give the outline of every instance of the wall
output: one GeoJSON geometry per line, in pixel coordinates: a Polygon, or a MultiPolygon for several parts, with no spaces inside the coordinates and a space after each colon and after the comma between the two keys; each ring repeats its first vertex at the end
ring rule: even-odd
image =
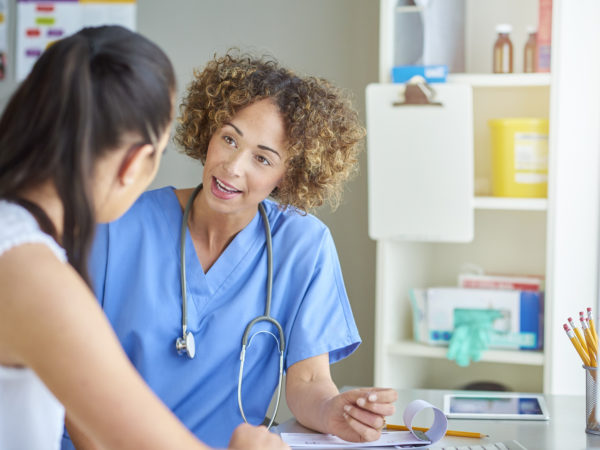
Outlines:
{"type": "MultiPolygon", "coordinates": [[[[220,54],[231,47],[268,53],[277,57],[285,64],[299,72],[325,77],[352,92],[364,123],[364,90],[368,83],[378,81],[378,36],[379,2],[375,0],[304,0],[300,1],[280,0],[178,0],[174,2],[159,0],[139,0],[138,5],[138,31],[159,44],[172,59],[177,73],[179,95],[190,82],[194,67],[200,67],[216,53],[220,54]]],[[[316,213],[330,227],[337,246],[348,292],[359,329],[363,338],[363,344],[352,357],[333,366],[334,379],[338,385],[370,385],[373,378],[374,277],[375,245],[367,236],[367,198],[366,155],[363,151],[359,176],[349,184],[343,203],[334,214],[324,207],[316,213]]],[[[171,143],[153,187],[170,184],[179,187],[195,186],[201,178],[201,166],[178,153],[171,143]]],[[[0,100],[2,108],[15,83],[12,74],[6,82],[0,82],[0,100]]],[[[15,17],[15,0],[10,0],[10,19],[15,17]]]]}

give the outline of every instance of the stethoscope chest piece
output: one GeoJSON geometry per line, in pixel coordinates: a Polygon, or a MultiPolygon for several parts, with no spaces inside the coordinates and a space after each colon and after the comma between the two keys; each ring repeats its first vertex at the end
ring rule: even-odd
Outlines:
{"type": "Polygon", "coordinates": [[[177,338],[176,345],[177,351],[179,355],[187,354],[188,358],[193,359],[195,355],[195,342],[194,335],[189,331],[185,333],[185,337],[181,337],[177,338]]]}

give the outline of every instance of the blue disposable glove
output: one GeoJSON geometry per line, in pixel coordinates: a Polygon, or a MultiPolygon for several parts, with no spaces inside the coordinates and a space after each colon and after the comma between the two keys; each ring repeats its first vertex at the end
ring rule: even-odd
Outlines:
{"type": "Polygon", "coordinates": [[[449,343],[449,347],[447,355],[448,359],[453,360],[460,366],[465,367],[469,365],[471,361],[480,361],[483,350],[487,349],[489,345],[494,321],[503,316],[500,311],[492,309],[456,309],[454,312],[454,329],[449,343]]]}

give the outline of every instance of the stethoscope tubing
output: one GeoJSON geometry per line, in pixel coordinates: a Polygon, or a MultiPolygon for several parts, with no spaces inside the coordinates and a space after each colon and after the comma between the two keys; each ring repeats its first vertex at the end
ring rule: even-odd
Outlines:
{"type": "Polygon", "coordinates": [[[180,250],[181,256],[180,272],[181,282],[182,304],[182,328],[183,336],[186,336],[187,328],[187,295],[186,272],[186,267],[185,260],[186,262],[185,248],[187,224],[189,216],[194,200],[201,189],[202,189],[202,183],[195,188],[187,202],[184,211],[181,228],[180,239],[180,250]]]}
{"type": "MultiPolygon", "coordinates": [[[[283,359],[285,351],[285,336],[281,324],[274,318],[270,314],[272,292],[273,276],[272,237],[269,221],[263,204],[259,203],[258,207],[264,225],[267,251],[267,264],[266,297],[264,315],[255,317],[247,324],[242,337],[240,360],[240,368],[238,380],[238,404],[240,412],[244,421],[248,422],[245,415],[242,402],[242,393],[243,371],[249,334],[254,325],[260,322],[269,322],[277,328],[279,336],[278,344],[279,358],[279,367],[277,395],[272,417],[267,427],[269,429],[274,422],[278,410],[281,394],[283,371],[283,359]]],[[[202,183],[195,188],[186,204],[182,220],[180,240],[180,268],[182,303],[182,336],[176,340],[176,349],[179,354],[185,353],[192,360],[195,355],[195,344],[193,334],[187,330],[187,294],[185,252],[186,235],[188,219],[194,200],[202,187],[202,183]]]]}

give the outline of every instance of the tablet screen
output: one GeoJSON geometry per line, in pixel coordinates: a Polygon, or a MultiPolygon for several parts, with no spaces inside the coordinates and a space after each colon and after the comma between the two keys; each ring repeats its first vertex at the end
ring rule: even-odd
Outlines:
{"type": "Polygon", "coordinates": [[[463,397],[457,396],[451,398],[449,410],[450,413],[492,414],[543,415],[539,400],[535,397],[514,397],[510,398],[490,397],[463,397]]]}
{"type": "Polygon", "coordinates": [[[543,397],[541,395],[508,393],[500,394],[490,394],[486,393],[476,394],[460,394],[446,394],[444,397],[444,413],[451,418],[496,419],[548,420],[549,416],[543,397]]]}

